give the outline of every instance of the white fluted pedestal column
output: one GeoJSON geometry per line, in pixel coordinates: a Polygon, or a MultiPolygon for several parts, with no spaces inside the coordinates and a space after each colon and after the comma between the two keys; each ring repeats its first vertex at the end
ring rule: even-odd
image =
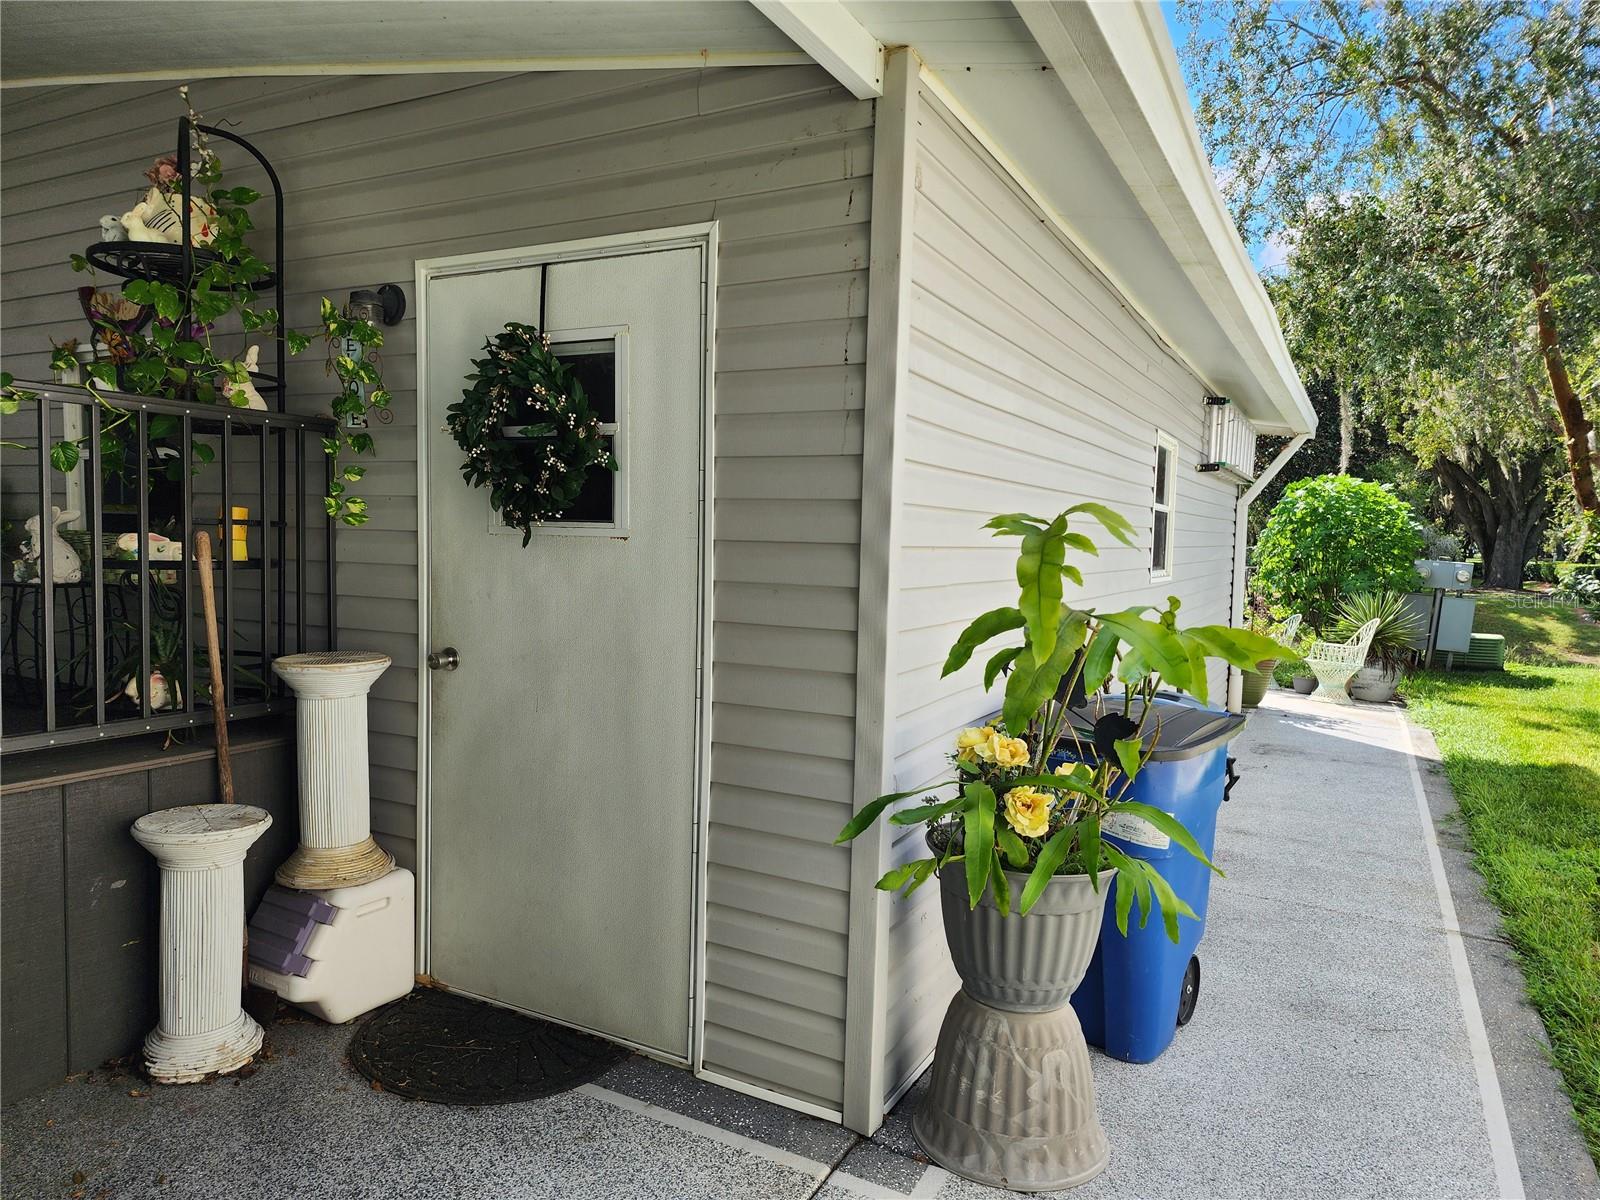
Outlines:
{"type": "Polygon", "coordinates": [[[161,871],[160,990],[158,1026],[145,1039],[144,1054],[149,1075],[158,1082],[186,1083],[238,1069],[249,1061],[262,1045],[262,1028],[241,1009],[244,922],[243,863],[248,849],[273,822],[263,809],[244,805],[207,804],[163,810],[140,817],[132,827],[132,836],[156,857],[161,871]]]}
{"type": "Polygon", "coordinates": [[[392,660],[379,652],[333,652],[291,654],[274,660],[272,670],[294,690],[297,702],[300,844],[295,853],[275,872],[276,882],[287,888],[317,890],[356,886],[381,878],[394,869],[394,859],[371,838],[368,751],[367,693],[392,660]]]}

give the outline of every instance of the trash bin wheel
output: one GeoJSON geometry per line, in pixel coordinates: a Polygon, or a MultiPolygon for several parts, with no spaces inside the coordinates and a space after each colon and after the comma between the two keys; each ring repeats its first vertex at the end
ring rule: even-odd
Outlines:
{"type": "Polygon", "coordinates": [[[1181,1027],[1187,1024],[1193,1016],[1199,995],[1201,970],[1198,956],[1192,956],[1186,969],[1180,988],[1177,1018],[1177,1025],[1181,1027]]]}

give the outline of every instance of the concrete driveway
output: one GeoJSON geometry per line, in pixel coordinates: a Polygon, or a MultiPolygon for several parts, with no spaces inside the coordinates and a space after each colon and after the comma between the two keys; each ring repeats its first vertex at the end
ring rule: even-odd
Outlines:
{"type": "MultiPolygon", "coordinates": [[[[1339,709],[1275,692],[1236,745],[1243,777],[1222,815],[1216,850],[1228,877],[1216,881],[1202,954],[1203,990],[1195,1017],[1158,1062],[1140,1067],[1095,1056],[1096,1086],[1113,1153],[1109,1170],[1076,1197],[1203,1197],[1600,1197],[1594,1170],[1540,1049],[1542,1033],[1449,823],[1429,819],[1454,807],[1396,708],[1339,709]]],[[[915,1087],[872,1140],[698,1081],[681,1071],[635,1057],[577,1091],[535,1102],[484,1109],[445,1109],[375,1092],[343,1062],[350,1031],[296,1019],[270,1029],[271,1055],[249,1079],[155,1090],[132,1075],[98,1071],[4,1110],[3,1194],[8,1200],[259,1197],[283,1198],[768,1197],[975,1197],[1004,1195],[954,1177],[922,1158],[907,1125],[921,1090],[915,1087]]]]}

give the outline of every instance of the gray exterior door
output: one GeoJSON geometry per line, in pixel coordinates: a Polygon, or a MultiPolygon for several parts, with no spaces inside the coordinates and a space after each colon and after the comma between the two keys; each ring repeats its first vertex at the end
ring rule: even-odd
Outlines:
{"type": "Polygon", "coordinates": [[[550,264],[435,275],[428,279],[424,320],[429,649],[456,648],[459,667],[429,672],[430,724],[426,851],[429,968],[448,987],[597,1032],[670,1058],[690,1058],[702,636],[705,321],[703,248],[682,247],[550,264]],[[486,340],[511,320],[537,324],[542,286],[546,329],[558,351],[571,357],[613,437],[620,470],[609,486],[592,489],[575,521],[538,528],[526,548],[520,532],[498,526],[484,490],[467,488],[458,469],[464,455],[440,426],[486,340]]]}

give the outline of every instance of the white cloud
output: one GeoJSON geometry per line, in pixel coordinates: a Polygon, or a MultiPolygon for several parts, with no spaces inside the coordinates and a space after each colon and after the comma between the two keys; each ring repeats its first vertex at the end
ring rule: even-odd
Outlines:
{"type": "Polygon", "coordinates": [[[1254,258],[1258,271],[1264,274],[1280,272],[1284,269],[1293,250],[1295,241],[1295,231],[1291,229],[1277,229],[1268,232],[1262,240],[1254,249],[1254,258]]]}

